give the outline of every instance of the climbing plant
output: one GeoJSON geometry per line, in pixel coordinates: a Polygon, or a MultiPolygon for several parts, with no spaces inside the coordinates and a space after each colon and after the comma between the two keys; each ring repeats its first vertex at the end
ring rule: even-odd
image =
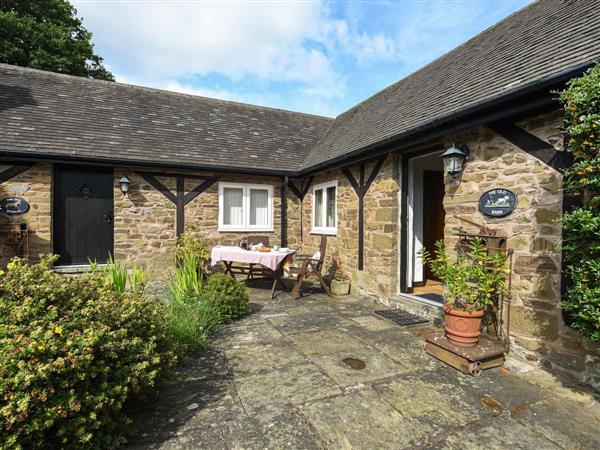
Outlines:
{"type": "Polygon", "coordinates": [[[574,162],[566,171],[564,181],[568,194],[578,199],[576,208],[564,214],[562,218],[563,234],[563,244],[568,282],[568,287],[561,303],[562,308],[570,314],[572,327],[578,330],[588,339],[600,341],[600,64],[597,64],[582,76],[571,80],[560,94],[565,113],[566,150],[572,154],[574,162]]]}

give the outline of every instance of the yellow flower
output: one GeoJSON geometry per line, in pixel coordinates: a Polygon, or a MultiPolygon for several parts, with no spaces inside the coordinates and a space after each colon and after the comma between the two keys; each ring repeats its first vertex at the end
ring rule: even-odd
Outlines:
{"type": "Polygon", "coordinates": [[[9,262],[6,267],[7,267],[8,270],[12,270],[15,266],[15,263],[13,262],[9,262]]]}
{"type": "Polygon", "coordinates": [[[60,326],[55,326],[54,331],[57,334],[61,335],[62,333],[62,327],[60,326]]]}
{"type": "Polygon", "coordinates": [[[6,273],[4,271],[0,269],[0,276],[2,276],[6,273]]]}

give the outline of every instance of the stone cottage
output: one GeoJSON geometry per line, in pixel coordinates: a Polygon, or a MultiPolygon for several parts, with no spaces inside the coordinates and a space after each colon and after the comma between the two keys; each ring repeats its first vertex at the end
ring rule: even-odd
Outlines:
{"type": "Polygon", "coordinates": [[[271,242],[308,252],[317,248],[319,234],[329,234],[329,253],[338,255],[352,275],[354,288],[396,305],[435,315],[439,308],[440,286],[420,261],[419,251],[442,238],[453,248],[460,232],[478,234],[482,225],[506,237],[505,246],[514,249],[510,332],[515,344],[563,367],[581,370],[598,362],[597,349],[582,343],[565,323],[557,306],[561,295],[561,229],[554,223],[564,207],[561,170],[568,162],[563,151],[562,112],[553,92],[600,59],[600,1],[539,0],[510,16],[455,49],[333,119],[110,82],[91,80],[0,64],[0,187],[3,215],[1,255],[4,263],[14,249],[6,238],[15,227],[28,231],[30,255],[51,252],[59,254],[58,270],[78,271],[94,260],[102,263],[110,252],[119,260],[145,265],[158,273],[171,264],[177,236],[187,227],[210,244],[230,244],[249,234],[268,234],[271,242]],[[449,147],[469,155],[461,171],[445,170],[441,154],[449,147]],[[24,199],[16,211],[7,211],[7,202],[24,199]],[[485,202],[509,209],[496,216],[485,202]]]}

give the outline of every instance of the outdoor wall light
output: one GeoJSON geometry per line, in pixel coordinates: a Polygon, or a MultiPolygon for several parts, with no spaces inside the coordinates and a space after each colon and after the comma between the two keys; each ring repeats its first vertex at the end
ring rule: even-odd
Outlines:
{"type": "Polygon", "coordinates": [[[469,155],[469,149],[467,145],[463,145],[462,147],[458,147],[454,144],[444,152],[441,156],[443,163],[444,169],[447,174],[454,176],[462,172],[464,168],[464,164],[467,159],[469,155]]]}
{"type": "Polygon", "coordinates": [[[128,193],[130,183],[131,183],[130,179],[126,176],[125,175],[119,179],[119,183],[121,192],[125,195],[128,193]]]}

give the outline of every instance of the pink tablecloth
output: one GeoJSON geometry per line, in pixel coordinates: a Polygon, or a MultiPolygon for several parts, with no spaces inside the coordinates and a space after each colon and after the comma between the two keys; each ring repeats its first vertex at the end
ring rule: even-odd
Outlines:
{"type": "Polygon", "coordinates": [[[213,265],[221,261],[232,261],[246,263],[260,264],[273,270],[276,270],[279,264],[289,255],[295,252],[290,251],[286,252],[273,251],[267,252],[252,251],[245,250],[235,246],[217,246],[212,249],[211,256],[212,263],[213,265]]]}

